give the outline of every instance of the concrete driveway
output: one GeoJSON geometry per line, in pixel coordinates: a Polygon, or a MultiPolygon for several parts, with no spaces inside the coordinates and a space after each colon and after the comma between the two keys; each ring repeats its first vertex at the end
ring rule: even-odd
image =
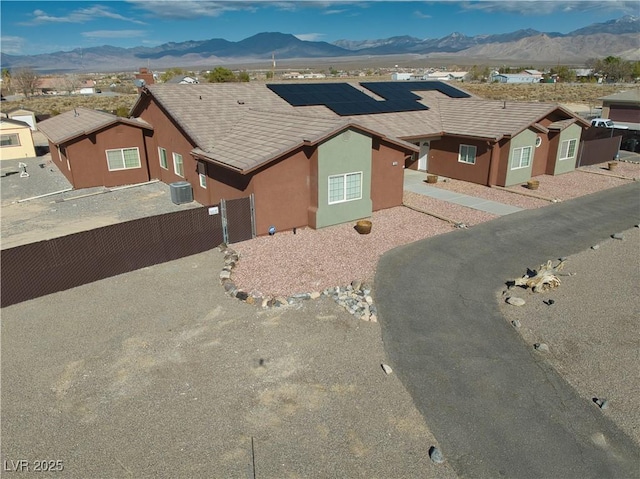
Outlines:
{"type": "MultiPolygon", "coordinates": [[[[521,276],[527,267],[535,267],[544,262],[584,250],[615,233],[632,227],[640,221],[640,185],[636,183],[544,208],[520,212],[465,230],[461,230],[395,249],[381,258],[376,277],[376,293],[385,346],[395,368],[442,447],[445,457],[461,477],[560,478],[638,478],[640,454],[637,446],[592,403],[580,397],[546,362],[543,355],[526,344],[515,330],[501,315],[495,297],[507,280],[521,276]]],[[[604,277],[615,272],[600,272],[604,277]]]]}

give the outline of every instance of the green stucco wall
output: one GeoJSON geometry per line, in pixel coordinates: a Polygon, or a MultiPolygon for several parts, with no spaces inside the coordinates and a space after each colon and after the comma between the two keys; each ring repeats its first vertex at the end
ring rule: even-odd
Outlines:
{"type": "Polygon", "coordinates": [[[507,173],[505,182],[505,186],[509,186],[523,183],[530,180],[533,166],[533,160],[535,153],[535,149],[536,133],[530,130],[525,130],[513,138],[510,143],[509,158],[507,166],[507,173]],[[514,149],[529,146],[531,147],[531,158],[530,165],[525,168],[520,168],[513,170],[511,168],[514,149]]]}
{"type": "Polygon", "coordinates": [[[372,148],[372,140],[369,136],[359,133],[354,130],[346,130],[340,134],[320,144],[318,148],[318,207],[316,213],[316,228],[343,223],[368,217],[372,215],[371,186],[372,148]],[[331,175],[351,173],[354,172],[362,172],[362,199],[328,205],[328,179],[331,175]]]}
{"type": "Polygon", "coordinates": [[[575,169],[576,162],[582,129],[579,125],[574,124],[571,125],[561,132],[556,157],[554,172],[553,174],[556,175],[572,171],[575,169]],[[576,146],[573,158],[563,160],[559,160],[561,152],[562,141],[572,140],[570,139],[576,139],[576,146]]]}

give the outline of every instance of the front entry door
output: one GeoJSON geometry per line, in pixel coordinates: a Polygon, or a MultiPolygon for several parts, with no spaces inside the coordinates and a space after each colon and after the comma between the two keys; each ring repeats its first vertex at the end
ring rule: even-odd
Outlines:
{"type": "Polygon", "coordinates": [[[419,157],[418,164],[418,170],[425,171],[427,171],[427,162],[429,150],[429,142],[423,142],[420,147],[419,157]]]}

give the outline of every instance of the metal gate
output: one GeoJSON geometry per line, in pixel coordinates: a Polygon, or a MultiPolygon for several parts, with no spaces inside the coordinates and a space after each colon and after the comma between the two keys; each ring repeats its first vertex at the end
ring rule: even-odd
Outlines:
{"type": "Polygon", "coordinates": [[[251,239],[256,236],[255,227],[254,194],[252,194],[248,197],[230,200],[221,200],[220,206],[222,221],[224,242],[228,244],[239,242],[251,239]]]}

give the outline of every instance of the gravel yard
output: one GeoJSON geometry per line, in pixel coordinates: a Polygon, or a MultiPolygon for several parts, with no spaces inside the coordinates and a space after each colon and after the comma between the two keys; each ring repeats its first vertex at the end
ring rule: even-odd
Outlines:
{"type": "MultiPolygon", "coordinates": [[[[454,227],[450,222],[410,209],[414,208],[441,216],[458,223],[472,226],[496,218],[491,214],[406,191],[404,195],[404,203],[411,208],[398,207],[376,212],[372,216],[373,229],[369,235],[360,235],[353,229],[355,222],[315,230],[308,228],[298,229],[297,234],[282,232],[273,236],[261,237],[231,245],[242,257],[233,272],[233,280],[238,288],[259,297],[274,296],[290,296],[297,293],[320,292],[329,287],[345,286],[355,279],[369,281],[373,279],[379,257],[385,252],[398,246],[451,231],[454,227]]],[[[557,176],[539,176],[540,186],[535,192],[520,186],[511,187],[512,192],[456,180],[439,182],[433,186],[526,209],[538,208],[550,205],[549,201],[518,194],[514,191],[537,194],[544,197],[566,200],[625,184],[631,181],[611,176],[597,164],[588,170],[605,173],[601,175],[580,171],[557,176]]],[[[632,177],[640,177],[640,164],[621,162],[615,174],[632,177]]]]}

